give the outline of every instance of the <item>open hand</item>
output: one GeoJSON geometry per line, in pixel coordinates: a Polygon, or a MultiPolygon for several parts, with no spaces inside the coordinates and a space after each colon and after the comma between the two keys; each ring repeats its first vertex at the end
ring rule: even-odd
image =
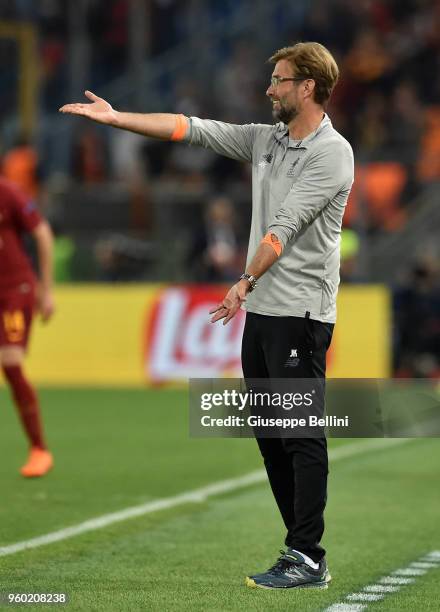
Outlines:
{"type": "Polygon", "coordinates": [[[208,312],[214,315],[211,319],[211,324],[219,320],[223,319],[223,325],[225,325],[234,317],[241,305],[246,299],[246,295],[249,289],[249,283],[246,281],[240,281],[229,290],[222,302],[213,309],[208,312]]]}
{"type": "Polygon", "coordinates": [[[61,113],[78,115],[86,117],[100,123],[111,124],[116,120],[117,113],[107,101],[97,96],[90,91],[86,90],[85,95],[93,103],[77,103],[67,104],[58,109],[61,113]]]}

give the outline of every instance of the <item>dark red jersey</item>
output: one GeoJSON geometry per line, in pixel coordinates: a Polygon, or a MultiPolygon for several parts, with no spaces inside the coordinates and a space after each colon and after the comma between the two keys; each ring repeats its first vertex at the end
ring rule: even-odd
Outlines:
{"type": "Polygon", "coordinates": [[[35,282],[35,276],[29,259],[25,251],[22,241],[23,234],[30,232],[43,220],[34,203],[20,192],[12,183],[0,176],[0,290],[5,290],[13,288],[24,282],[35,282]]]}

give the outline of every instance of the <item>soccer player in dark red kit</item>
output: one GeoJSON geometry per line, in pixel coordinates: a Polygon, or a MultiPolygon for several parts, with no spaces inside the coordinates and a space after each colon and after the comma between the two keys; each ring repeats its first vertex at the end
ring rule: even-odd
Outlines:
{"type": "Polygon", "coordinates": [[[33,201],[22,194],[14,184],[0,177],[0,363],[4,377],[9,387],[30,445],[30,450],[27,462],[20,470],[23,477],[36,477],[45,475],[53,466],[53,458],[46,445],[43,434],[38,398],[34,389],[24,374],[23,367],[34,311],[39,310],[43,321],[47,321],[54,312],[54,302],[52,292],[52,257],[53,239],[50,227],[37,210],[33,201]],[[23,245],[22,238],[28,232],[36,241],[38,260],[39,278],[38,281],[23,245]]]}

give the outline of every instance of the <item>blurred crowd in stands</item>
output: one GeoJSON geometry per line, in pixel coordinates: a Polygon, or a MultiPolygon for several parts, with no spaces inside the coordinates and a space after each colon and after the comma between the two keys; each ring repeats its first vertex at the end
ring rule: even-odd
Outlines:
{"type": "Polygon", "coordinates": [[[415,261],[407,273],[405,281],[394,290],[393,302],[394,320],[394,336],[393,351],[394,359],[393,368],[396,375],[402,377],[440,378],[440,260],[428,256],[415,261]]]}
{"type": "MultiPolygon", "coordinates": [[[[346,212],[342,240],[342,281],[347,282],[386,280],[395,287],[396,336],[395,368],[401,375],[438,373],[440,366],[439,251],[434,248],[429,257],[411,256],[401,259],[401,275],[384,279],[368,263],[369,254],[380,242],[414,224],[426,190],[440,184],[440,4],[437,0],[277,0],[143,0],[81,0],[62,2],[54,0],[3,0],[0,4],[0,23],[33,23],[37,31],[40,80],[38,103],[41,121],[33,134],[20,135],[19,130],[0,131],[1,171],[39,201],[57,231],[57,274],[59,279],[120,280],[162,279],[213,282],[234,280],[244,267],[250,214],[250,169],[202,149],[147,140],[134,134],[107,130],[80,120],[61,122],[56,110],[64,102],[82,99],[82,91],[71,91],[75,81],[72,60],[74,38],[81,29],[86,87],[101,95],[119,90],[109,85],[120,79],[122,91],[139,68],[132,42],[136,36],[147,67],[145,81],[140,82],[141,98],[117,93],[109,100],[118,108],[149,111],[162,110],[239,123],[271,121],[270,106],[264,96],[272,67],[264,63],[275,49],[299,40],[317,40],[330,48],[338,62],[342,75],[328,110],[335,127],[352,143],[357,163],[355,183],[346,212]],[[172,247],[162,239],[173,235],[172,247]],[[64,143],[68,155],[58,154],[64,143]]],[[[3,125],[17,125],[18,49],[12,38],[0,35],[0,118],[3,125]]]]}

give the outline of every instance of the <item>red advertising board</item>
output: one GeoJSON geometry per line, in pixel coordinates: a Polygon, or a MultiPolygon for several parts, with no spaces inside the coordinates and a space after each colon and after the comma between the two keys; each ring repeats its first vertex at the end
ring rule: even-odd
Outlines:
{"type": "Polygon", "coordinates": [[[220,286],[199,285],[195,286],[172,286],[159,291],[151,307],[147,325],[144,359],[146,377],[153,383],[159,383],[179,379],[229,376],[234,377],[241,376],[240,349],[245,317],[245,312],[241,311],[226,325],[210,323],[209,311],[223,299],[227,288],[220,286]]]}

